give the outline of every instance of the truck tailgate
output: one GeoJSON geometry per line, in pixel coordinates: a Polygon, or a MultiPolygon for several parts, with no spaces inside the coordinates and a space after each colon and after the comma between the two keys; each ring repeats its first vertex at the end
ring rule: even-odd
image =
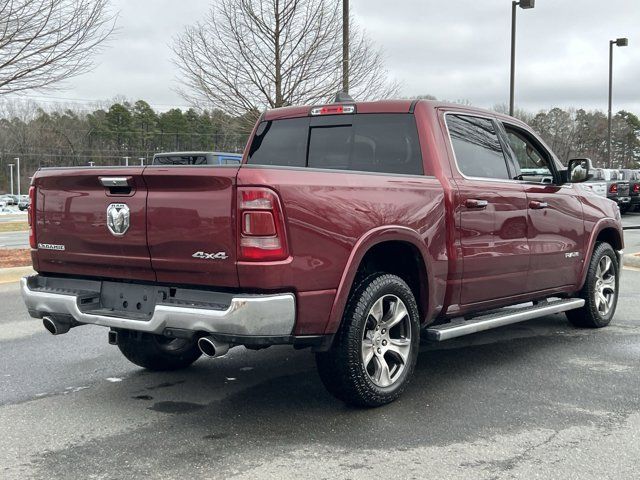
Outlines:
{"type": "Polygon", "coordinates": [[[149,166],[144,172],[144,181],[148,188],[147,211],[147,235],[152,264],[158,282],[184,284],[207,285],[219,287],[238,287],[236,240],[235,191],[236,176],[239,166],[230,166],[178,167],[149,166]]]}
{"type": "Polygon", "coordinates": [[[110,169],[104,168],[50,169],[38,171],[34,181],[37,189],[36,206],[36,232],[38,247],[38,267],[41,272],[128,279],[155,281],[155,274],[152,268],[146,238],[146,212],[147,190],[142,177],[143,167],[110,169]],[[129,226],[123,235],[114,235],[107,227],[107,213],[112,204],[111,211],[122,230],[126,224],[120,205],[126,205],[129,211],[129,226]],[[114,178],[123,180],[129,187],[104,187],[102,179],[114,178]]]}

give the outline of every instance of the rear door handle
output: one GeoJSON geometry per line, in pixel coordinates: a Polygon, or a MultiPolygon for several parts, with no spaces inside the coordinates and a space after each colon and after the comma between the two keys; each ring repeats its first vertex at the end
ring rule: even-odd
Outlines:
{"type": "Polygon", "coordinates": [[[468,199],[465,201],[465,205],[467,208],[474,209],[483,209],[487,207],[488,205],[488,200],[468,199]]]}
{"type": "Polygon", "coordinates": [[[531,201],[529,204],[529,208],[534,209],[545,209],[549,207],[549,206],[547,202],[535,201],[531,201]]]}

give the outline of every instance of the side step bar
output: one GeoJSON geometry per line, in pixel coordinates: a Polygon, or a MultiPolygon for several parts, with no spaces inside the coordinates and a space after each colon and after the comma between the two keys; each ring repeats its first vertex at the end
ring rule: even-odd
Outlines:
{"type": "Polygon", "coordinates": [[[519,308],[505,308],[495,312],[469,320],[449,323],[432,327],[426,329],[427,339],[435,341],[442,341],[499,327],[516,323],[536,318],[547,315],[559,313],[583,307],[585,303],[584,299],[565,299],[549,302],[543,302],[539,304],[527,307],[519,308]]]}

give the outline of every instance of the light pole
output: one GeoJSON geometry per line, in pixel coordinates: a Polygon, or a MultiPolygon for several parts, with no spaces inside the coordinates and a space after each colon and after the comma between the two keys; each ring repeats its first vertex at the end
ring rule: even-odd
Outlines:
{"type": "Polygon", "coordinates": [[[13,174],[13,170],[14,164],[9,164],[10,170],[10,179],[11,183],[10,185],[11,195],[15,194],[14,193],[13,187],[14,185],[13,174]]]}
{"type": "Polygon", "coordinates": [[[608,104],[608,126],[607,149],[607,166],[611,168],[612,157],[611,153],[612,141],[612,100],[613,66],[613,46],[615,45],[621,47],[628,46],[628,38],[618,38],[618,39],[609,41],[609,81],[608,104]]]}
{"type": "Polygon", "coordinates": [[[17,157],[13,159],[16,161],[16,167],[17,187],[17,191],[18,197],[20,197],[21,191],[20,171],[20,159],[21,158],[17,157]]]}
{"type": "Polygon", "coordinates": [[[519,6],[523,9],[533,9],[535,6],[535,0],[520,0],[519,2],[515,1],[512,2],[512,20],[511,43],[511,58],[510,81],[510,92],[509,113],[512,117],[514,113],[514,96],[515,74],[515,59],[516,37],[516,7],[519,6]]]}
{"type": "Polygon", "coordinates": [[[348,95],[349,89],[349,0],[343,0],[343,58],[342,62],[343,84],[343,92],[348,95]]]}

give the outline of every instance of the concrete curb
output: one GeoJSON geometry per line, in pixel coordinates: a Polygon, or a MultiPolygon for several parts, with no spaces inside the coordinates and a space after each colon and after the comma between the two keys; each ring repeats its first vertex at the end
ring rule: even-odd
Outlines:
{"type": "Polygon", "coordinates": [[[6,283],[17,282],[23,277],[27,275],[34,274],[35,272],[31,266],[21,267],[4,268],[0,269],[0,284],[6,283]]]}
{"type": "Polygon", "coordinates": [[[625,254],[623,258],[623,265],[626,266],[636,268],[640,268],[640,254],[625,254]]]}

